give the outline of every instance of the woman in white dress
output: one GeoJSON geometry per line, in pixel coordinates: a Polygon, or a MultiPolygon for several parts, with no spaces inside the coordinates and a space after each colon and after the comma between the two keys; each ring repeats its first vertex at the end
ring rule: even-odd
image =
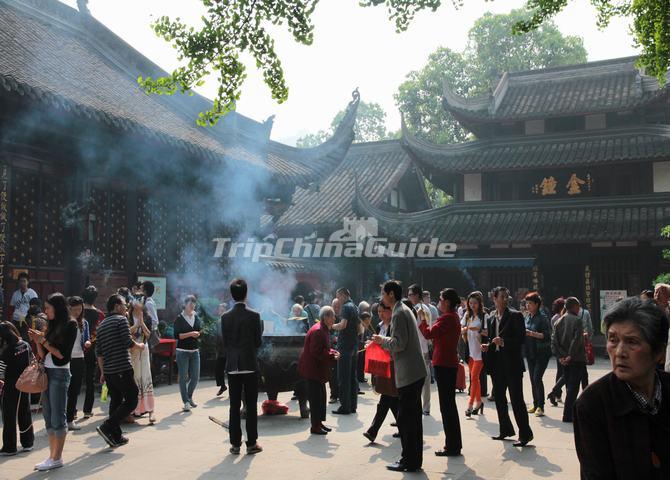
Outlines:
{"type": "MultiPolygon", "coordinates": [[[[151,424],[155,423],[154,408],[154,398],[149,348],[143,349],[131,349],[131,361],[134,372],[134,378],[138,388],[139,392],[138,404],[134,412],[134,416],[139,416],[149,413],[149,421],[151,424]]],[[[143,298],[136,298],[131,303],[131,308],[129,314],[129,322],[131,335],[136,342],[147,343],[151,332],[149,325],[151,325],[151,320],[147,313],[146,307],[143,298]]]]}

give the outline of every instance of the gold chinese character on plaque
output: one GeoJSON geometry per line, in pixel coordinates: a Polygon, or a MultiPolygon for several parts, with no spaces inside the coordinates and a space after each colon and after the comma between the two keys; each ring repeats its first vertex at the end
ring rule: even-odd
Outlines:
{"type": "Polygon", "coordinates": [[[567,184],[566,183],[566,188],[568,188],[568,195],[574,195],[581,194],[582,192],[581,186],[587,183],[586,181],[580,178],[574,173],[573,173],[570,178],[567,184]]]}
{"type": "Polygon", "coordinates": [[[532,192],[537,194],[538,193],[544,196],[550,195],[554,195],[558,192],[556,192],[557,180],[552,176],[544,177],[541,183],[533,186],[532,192]]]}

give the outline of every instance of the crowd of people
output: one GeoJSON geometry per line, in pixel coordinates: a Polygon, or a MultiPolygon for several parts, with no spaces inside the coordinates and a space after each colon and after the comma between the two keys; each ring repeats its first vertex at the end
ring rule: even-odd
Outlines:
{"type": "MultiPolygon", "coordinates": [[[[544,416],[546,400],[558,407],[565,386],[562,422],[574,423],[575,441],[583,478],[631,478],[636,471],[643,478],[669,478],[670,454],[665,440],[670,429],[670,390],[668,334],[670,285],[658,284],[654,291],[618,301],[602,319],[612,371],[589,387],[587,365],[593,362],[592,338],[594,331],[590,315],[576,297],[555,299],[549,311],[539,293],[532,292],[513,300],[507,288],[498,286],[485,295],[477,290],[462,298],[452,287],[441,290],[436,303],[417,283],[404,290],[400,283],[391,279],[383,284],[377,298],[355,304],[348,288],[338,288],[329,306],[321,293],[310,293],[306,298],[296,297],[287,321],[307,332],[297,368],[309,401],[310,434],[327,436],[333,429],[326,424],[328,398],[339,405],[330,412],[334,415],[356,415],[361,382],[365,382],[365,353],[373,344],[389,353],[391,375],[372,375],[372,386],[379,396],[374,418],[362,435],[374,443],[390,410],[401,442],[401,457],[387,469],[402,472],[418,471],[423,465],[423,417],[431,414],[431,384],[436,384],[445,439],[435,454],[440,457],[460,456],[464,448],[455,391],[468,389],[465,418],[483,414],[485,400],[495,403],[500,432],[492,440],[504,440],[519,435],[513,446],[526,447],[535,439],[528,415],[544,416]],[[544,375],[553,354],[556,358],[557,376],[545,397],[544,375]],[[532,402],[530,409],[524,397],[524,372],[528,372],[532,402]],[[468,367],[469,385],[465,385],[464,365],[468,367]],[[508,412],[508,398],[512,406],[514,424],[508,412]],[[516,299],[519,309],[510,307],[516,299]]],[[[151,281],[120,289],[106,300],[106,314],[96,308],[97,290],[91,285],[78,297],[53,293],[42,303],[23,274],[13,297],[9,321],[0,322],[0,360],[4,375],[2,398],[3,444],[0,455],[9,456],[18,454],[17,427],[22,451],[31,451],[35,441],[31,410],[32,395],[22,392],[26,372],[40,372],[32,359],[33,353],[42,364],[47,381],[41,396],[41,407],[49,442],[49,458],[34,467],[42,471],[61,467],[67,432],[79,429],[77,403],[84,385],[83,418],[92,416],[96,374],[109,396],[108,418],[95,429],[111,448],[129,443],[120,426],[146,414],[150,423],[156,422],[150,345],[157,343],[159,326],[151,281]]],[[[228,426],[231,454],[241,454],[242,439],[241,418],[245,417],[247,455],[262,452],[257,423],[259,361],[264,323],[247,302],[248,286],[242,278],[230,282],[231,304],[221,306],[217,334],[220,347],[216,365],[218,395],[229,389],[230,406],[228,426]]],[[[194,396],[200,374],[200,340],[203,330],[196,296],[187,295],[173,326],[182,410],[186,413],[197,406],[194,396]]]]}
{"type": "MultiPolygon", "coordinates": [[[[45,471],[63,466],[62,453],[68,432],[81,430],[76,420],[92,418],[97,379],[109,398],[109,417],[96,430],[110,446],[115,447],[129,442],[121,433],[121,423],[134,423],[136,418],[147,415],[150,424],[155,423],[152,368],[149,347],[153,339],[158,339],[158,317],[153,295],[155,287],[152,282],[138,283],[131,288],[121,288],[107,299],[105,314],[95,306],[98,295],[96,286],[88,286],[80,296],[66,297],[60,293],[52,293],[43,302],[29,285],[29,276],[23,272],[18,276],[19,289],[12,295],[7,321],[0,322],[0,366],[2,393],[3,441],[0,456],[11,456],[32,450],[34,442],[32,414],[41,410],[49,440],[49,458],[34,467],[38,470],[45,471]],[[19,388],[23,374],[33,363],[36,368],[26,378],[34,383],[40,374],[45,378],[46,389],[39,394],[26,393],[19,388]],[[83,411],[79,414],[77,406],[83,385],[84,389],[83,411]],[[21,451],[17,444],[17,425],[20,435],[21,451]]],[[[180,360],[182,349],[192,356],[193,349],[180,343],[186,335],[178,333],[178,365],[185,364],[179,377],[183,397],[194,389],[199,375],[199,364],[193,367],[180,360]],[[193,372],[190,377],[184,372],[193,372]]],[[[193,326],[194,297],[186,297],[184,309],[175,323],[180,319],[193,326]]]]}
{"type": "MultiPolygon", "coordinates": [[[[510,293],[506,287],[496,287],[488,294],[492,308],[485,306],[485,296],[477,291],[462,299],[452,287],[441,290],[436,306],[430,302],[430,293],[413,284],[404,292],[399,282],[387,281],[373,305],[363,300],[358,306],[358,325],[354,328],[356,306],[346,288],[339,289],[331,305],[320,306],[319,315],[301,313],[302,298],[297,299],[291,314],[304,316],[310,325],[300,361],[301,373],[310,384],[311,434],[326,435],[332,430],[326,426],[326,383],[331,382],[331,402],[341,402],[334,415],[356,414],[355,372],[351,367],[353,337],[359,335],[359,345],[375,343],[391,353],[391,377],[373,376],[372,381],[379,398],[372,424],[362,434],[373,443],[390,410],[394,417],[402,449],[400,459],[386,468],[393,471],[418,471],[423,463],[422,415],[430,415],[430,383],[436,382],[445,440],[435,456],[459,456],[464,449],[455,397],[456,390],[462,390],[463,364],[469,367],[468,405],[464,416],[483,414],[489,375],[493,383],[489,400],[495,403],[500,433],[491,439],[504,440],[517,434],[507,409],[509,397],[518,433],[517,447],[525,447],[535,438],[528,416],[544,417],[545,399],[555,406],[563,402],[562,421],[574,425],[576,450],[580,461],[582,479],[634,478],[670,478],[670,454],[666,442],[670,426],[670,402],[661,400],[670,396],[668,321],[670,314],[670,286],[661,284],[637,297],[619,300],[602,319],[612,371],[589,388],[587,365],[595,361],[591,342],[594,331],[590,314],[576,297],[554,299],[549,310],[538,292],[529,292],[519,303],[519,310],[510,307],[510,293]],[[556,358],[557,373],[552,387],[545,398],[544,375],[553,354],[556,358]],[[529,408],[524,397],[524,372],[528,373],[533,404],[529,408]],[[567,393],[562,401],[563,386],[567,393]]],[[[318,311],[319,295],[311,295],[305,310],[318,311]]]]}

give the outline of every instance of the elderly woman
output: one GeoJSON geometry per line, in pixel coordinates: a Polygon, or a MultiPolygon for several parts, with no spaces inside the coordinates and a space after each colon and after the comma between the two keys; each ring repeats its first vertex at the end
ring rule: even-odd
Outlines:
{"type": "Polygon", "coordinates": [[[657,305],[632,296],[616,304],[607,312],[604,318],[607,334],[607,351],[611,361],[612,371],[586,389],[574,405],[574,429],[576,448],[581,467],[581,478],[585,480],[644,479],[670,479],[670,445],[667,440],[670,429],[670,374],[656,370],[656,366],[663,357],[668,338],[668,317],[657,305]]]}
{"type": "Polygon", "coordinates": [[[332,430],[324,425],[326,416],[326,393],[325,384],[329,381],[331,361],[339,359],[339,352],[331,349],[330,344],[329,332],[335,321],[335,312],[331,307],[325,306],[320,309],[319,317],[320,321],[310,328],[305,338],[304,348],[300,356],[298,366],[298,372],[307,382],[308,398],[310,409],[311,428],[310,433],[323,436],[332,430]]]}

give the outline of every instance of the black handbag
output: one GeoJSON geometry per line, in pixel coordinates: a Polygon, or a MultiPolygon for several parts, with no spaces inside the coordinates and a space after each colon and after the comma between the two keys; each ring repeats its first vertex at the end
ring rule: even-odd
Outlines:
{"type": "Polygon", "coordinates": [[[160,338],[158,334],[155,330],[152,330],[148,339],[148,344],[150,349],[153,350],[156,346],[160,344],[160,338]]]}

